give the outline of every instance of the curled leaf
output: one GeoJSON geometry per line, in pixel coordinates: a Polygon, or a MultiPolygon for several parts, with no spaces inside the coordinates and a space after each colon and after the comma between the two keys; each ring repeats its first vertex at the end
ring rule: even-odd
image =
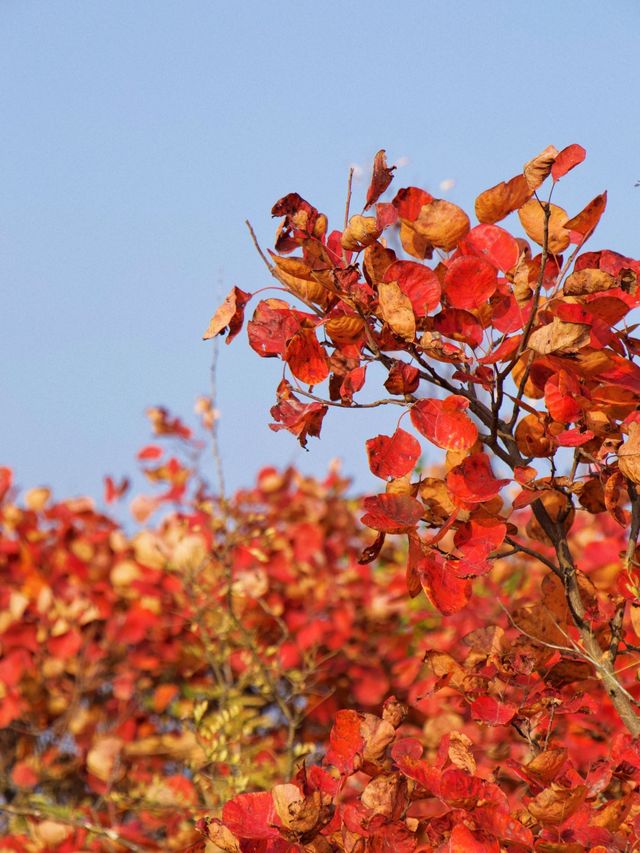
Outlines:
{"type": "Polygon", "coordinates": [[[252,294],[246,293],[238,287],[234,286],[223,302],[213,315],[203,336],[203,340],[211,339],[228,327],[227,344],[231,343],[242,327],[244,319],[244,307],[251,298],[252,294]]]}
{"type": "Polygon", "coordinates": [[[386,190],[392,182],[395,166],[387,167],[386,158],[386,153],[383,148],[375,154],[372,176],[366,199],[365,210],[372,206],[386,190]]]}
{"type": "Polygon", "coordinates": [[[400,337],[411,342],[415,339],[416,329],[415,317],[411,301],[403,292],[397,282],[381,282],[378,287],[378,296],[381,314],[383,318],[393,332],[400,337]]]}

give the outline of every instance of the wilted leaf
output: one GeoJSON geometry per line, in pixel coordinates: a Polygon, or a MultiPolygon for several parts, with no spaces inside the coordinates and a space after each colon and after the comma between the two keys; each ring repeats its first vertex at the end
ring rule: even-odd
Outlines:
{"type": "Polygon", "coordinates": [[[527,805],[527,809],[536,820],[544,825],[550,825],[555,826],[561,824],[575,813],[585,800],[588,791],[584,785],[579,785],[572,789],[562,787],[553,783],[552,785],[544,790],[533,800],[527,805]]]}
{"type": "Polygon", "coordinates": [[[606,291],[618,285],[615,278],[602,270],[587,268],[572,273],[566,280],[563,287],[564,294],[568,296],[577,296],[606,291]]]}
{"type": "Polygon", "coordinates": [[[329,407],[318,402],[311,402],[307,404],[301,403],[292,392],[290,384],[284,379],[278,387],[278,402],[271,410],[271,415],[277,423],[269,425],[270,429],[277,431],[286,429],[297,437],[302,447],[306,446],[307,436],[319,437],[323,419],[329,407]]]}
{"type": "Polygon", "coordinates": [[[385,191],[392,181],[395,166],[387,167],[386,158],[384,148],[375,154],[372,176],[366,199],[365,209],[371,207],[385,191]]]}
{"type": "Polygon", "coordinates": [[[203,336],[203,340],[208,340],[219,334],[228,327],[229,331],[225,343],[230,343],[242,328],[244,317],[244,307],[251,298],[252,294],[247,293],[234,286],[223,302],[213,315],[203,336]]]}
{"type": "Polygon", "coordinates": [[[640,484],[640,422],[631,422],[628,427],[629,434],[628,438],[618,451],[618,456],[619,468],[623,475],[636,484],[640,484]]]}
{"type": "Polygon", "coordinates": [[[369,245],[375,242],[380,235],[381,231],[378,226],[375,217],[368,217],[357,214],[350,218],[347,227],[342,234],[341,243],[343,249],[350,251],[360,251],[369,245]]]}
{"type": "Polygon", "coordinates": [[[529,188],[532,192],[538,189],[551,172],[554,163],[559,152],[554,146],[550,145],[539,154],[526,163],[523,170],[529,188]]]}
{"type": "Polygon", "coordinates": [[[325,307],[331,294],[332,284],[329,271],[314,271],[310,265],[302,258],[296,257],[284,257],[271,253],[272,258],[275,264],[274,273],[280,282],[292,293],[308,302],[313,302],[325,307]]]}
{"type": "Polygon", "coordinates": [[[553,353],[569,353],[576,352],[590,343],[590,327],[584,324],[570,323],[555,317],[551,322],[535,330],[530,336],[528,344],[529,348],[540,355],[547,355],[553,353]]]}
{"type": "Polygon", "coordinates": [[[378,287],[378,297],[382,317],[394,333],[405,340],[411,341],[415,339],[416,328],[415,317],[411,301],[402,291],[397,282],[381,282],[378,287]]]}

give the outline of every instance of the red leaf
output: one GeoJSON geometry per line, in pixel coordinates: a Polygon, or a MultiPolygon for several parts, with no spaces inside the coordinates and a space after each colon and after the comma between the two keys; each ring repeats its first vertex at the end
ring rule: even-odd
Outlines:
{"type": "Polygon", "coordinates": [[[273,824],[278,823],[271,792],[257,792],[238,795],[224,805],[222,812],[222,821],[229,830],[240,839],[258,839],[279,838],[280,834],[273,824]]]}
{"type": "Polygon", "coordinates": [[[365,210],[372,206],[385,191],[392,181],[395,165],[388,169],[386,161],[385,150],[381,149],[375,156],[371,181],[368,190],[366,199],[365,210]]]}
{"type": "Polygon", "coordinates": [[[434,444],[444,449],[451,450],[468,450],[476,443],[478,431],[475,425],[465,413],[470,404],[467,399],[459,395],[451,395],[444,400],[430,399],[419,400],[410,410],[410,416],[414,427],[434,444]]]}
{"type": "Polygon", "coordinates": [[[563,228],[571,232],[571,242],[576,243],[581,243],[594,231],[606,207],[607,199],[606,191],[593,199],[581,212],[571,219],[564,223],[563,228]]]}
{"type": "Polygon", "coordinates": [[[446,273],[444,281],[444,289],[448,302],[454,307],[458,308],[475,309],[487,302],[497,288],[497,274],[495,266],[484,258],[467,255],[459,257],[451,263],[446,273]]]}
{"type": "Polygon", "coordinates": [[[463,503],[481,503],[490,500],[496,496],[502,488],[511,482],[507,479],[496,479],[493,474],[488,456],[483,453],[476,453],[463,460],[463,462],[449,471],[446,477],[446,483],[449,491],[454,498],[463,503]]]}
{"type": "Polygon", "coordinates": [[[67,660],[75,656],[82,646],[82,636],[77,630],[72,629],[57,637],[50,637],[47,643],[47,648],[50,654],[54,657],[63,660],[67,660]]]}
{"type": "Polygon", "coordinates": [[[455,613],[463,609],[468,603],[471,592],[471,585],[468,580],[459,578],[452,572],[449,563],[438,556],[429,556],[418,562],[417,569],[424,591],[433,604],[442,614],[449,615],[455,613]]]}
{"type": "Polygon", "coordinates": [[[576,166],[583,162],[586,156],[586,150],[581,146],[577,144],[571,144],[560,151],[556,157],[551,169],[551,174],[554,182],[557,181],[576,166]]]}
{"type": "Polygon", "coordinates": [[[552,418],[559,423],[567,424],[578,420],[582,414],[582,409],[575,398],[580,389],[577,380],[565,371],[561,370],[548,379],[544,387],[545,403],[552,418]]]}
{"type": "Polygon", "coordinates": [[[416,187],[407,187],[399,190],[392,202],[398,212],[398,216],[403,219],[413,222],[417,219],[423,206],[433,201],[433,197],[428,192],[416,187]]]}
{"type": "Polygon", "coordinates": [[[458,308],[446,308],[434,316],[434,330],[446,337],[466,343],[474,348],[481,344],[484,336],[484,331],[477,318],[469,311],[458,308]]]}
{"type": "Polygon", "coordinates": [[[335,722],[331,730],[329,740],[329,747],[326,754],[326,762],[336,767],[342,774],[349,775],[359,768],[361,764],[364,741],[361,732],[361,716],[353,710],[339,710],[336,715],[335,722]]]}
{"type": "Polygon", "coordinates": [[[257,306],[252,319],[248,324],[247,330],[250,347],[262,357],[274,357],[283,355],[287,343],[299,329],[301,320],[304,314],[295,310],[285,301],[278,299],[267,299],[260,302],[257,306]]]}
{"type": "Polygon", "coordinates": [[[327,406],[317,402],[306,404],[301,403],[292,392],[290,384],[284,379],[277,388],[278,402],[271,410],[271,415],[277,423],[269,425],[270,429],[277,431],[285,429],[297,437],[302,447],[306,447],[307,436],[319,437],[323,419],[328,410],[327,406]]]}
{"type": "Polygon", "coordinates": [[[392,436],[380,435],[367,441],[366,445],[370,468],[373,474],[383,479],[403,477],[412,471],[420,455],[421,449],[419,442],[410,434],[399,428],[392,436]]]}
{"type": "Polygon", "coordinates": [[[305,328],[296,333],[290,340],[283,357],[288,364],[294,376],[304,383],[310,385],[320,384],[329,375],[329,360],[325,351],[318,341],[314,330],[305,328]]]}
{"type": "Polygon", "coordinates": [[[491,224],[481,224],[471,229],[459,244],[459,251],[464,255],[478,255],[484,257],[500,270],[505,272],[511,269],[517,264],[520,253],[520,248],[515,238],[504,229],[499,226],[491,224]]]}
{"type": "Polygon", "coordinates": [[[235,285],[211,319],[208,327],[203,336],[203,340],[208,340],[221,333],[225,328],[229,328],[226,344],[230,343],[241,329],[244,321],[244,307],[251,298],[252,294],[246,293],[235,285]]]}
{"type": "Polygon", "coordinates": [[[491,564],[487,559],[492,552],[496,551],[503,542],[507,531],[506,525],[502,523],[484,525],[472,520],[459,527],[454,537],[454,543],[463,555],[463,560],[457,562],[451,561],[452,570],[460,577],[476,576],[486,574],[491,568],[491,564]]]}
{"type": "Polygon", "coordinates": [[[122,497],[127,491],[129,489],[130,483],[129,479],[125,477],[117,484],[111,476],[106,476],[104,479],[105,486],[104,491],[104,498],[106,503],[111,503],[122,497]]]}
{"type": "Polygon", "coordinates": [[[11,774],[12,781],[17,787],[24,788],[34,788],[39,781],[39,776],[35,771],[32,766],[25,761],[19,761],[13,767],[11,774]]]}
{"type": "Polygon", "coordinates": [[[424,513],[424,507],[418,500],[407,495],[395,494],[383,494],[365,498],[363,502],[365,514],[362,518],[363,524],[376,530],[391,533],[403,532],[414,528],[424,513]]]}
{"type": "Polygon", "coordinates": [[[578,429],[570,429],[562,432],[555,436],[555,439],[559,446],[568,447],[576,447],[581,446],[591,440],[595,434],[589,430],[582,432],[578,429]]]}
{"type": "Polygon", "coordinates": [[[441,294],[441,286],[437,276],[433,270],[419,263],[410,261],[396,261],[387,268],[384,274],[384,282],[397,282],[400,289],[410,300],[416,317],[424,317],[438,306],[441,294]]]}
{"type": "Polygon", "coordinates": [[[516,714],[518,710],[517,706],[511,703],[505,702],[500,702],[491,696],[487,695],[476,698],[471,705],[472,716],[476,721],[484,723],[491,726],[505,725],[511,721],[516,714]]]}
{"type": "Polygon", "coordinates": [[[463,823],[457,823],[454,827],[449,840],[449,845],[447,853],[499,853],[500,849],[500,843],[495,839],[479,840],[476,834],[472,833],[463,823]]]}
{"type": "Polygon", "coordinates": [[[385,388],[392,394],[405,395],[413,393],[419,387],[419,369],[402,361],[395,361],[389,372],[388,377],[384,384],[385,388]]]}
{"type": "Polygon", "coordinates": [[[147,445],[140,450],[137,455],[137,460],[148,460],[157,459],[164,453],[163,448],[157,445],[147,445]]]}

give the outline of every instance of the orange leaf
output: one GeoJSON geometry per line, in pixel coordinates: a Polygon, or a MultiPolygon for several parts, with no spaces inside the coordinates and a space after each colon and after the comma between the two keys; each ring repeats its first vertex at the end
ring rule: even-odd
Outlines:
{"type": "Polygon", "coordinates": [[[430,203],[423,205],[413,226],[417,232],[428,240],[432,245],[447,251],[452,250],[468,232],[470,228],[470,223],[467,214],[458,206],[445,200],[433,199],[430,203]]]}
{"type": "MultiPolygon", "coordinates": [[[[545,210],[547,203],[542,203],[535,199],[531,199],[519,209],[518,213],[522,226],[530,239],[542,246],[544,242],[545,220],[545,210]]],[[[569,228],[566,211],[554,204],[549,204],[550,213],[548,227],[548,248],[550,253],[557,254],[565,250],[569,244],[570,240],[569,228]]]]}
{"type": "Polygon", "coordinates": [[[304,328],[294,335],[289,342],[284,355],[284,359],[288,364],[294,376],[304,383],[310,385],[320,384],[329,375],[329,360],[325,351],[319,342],[313,329],[304,328]]]}
{"type": "Polygon", "coordinates": [[[595,229],[606,207],[607,199],[606,191],[593,199],[581,212],[571,219],[564,223],[564,227],[571,232],[575,232],[577,239],[572,236],[572,241],[577,243],[585,240],[595,229]]]}
{"type": "Polygon", "coordinates": [[[501,220],[511,213],[518,209],[530,198],[532,193],[524,174],[519,174],[506,182],[502,182],[480,194],[476,199],[475,206],[476,218],[482,223],[492,224],[501,220]]]}

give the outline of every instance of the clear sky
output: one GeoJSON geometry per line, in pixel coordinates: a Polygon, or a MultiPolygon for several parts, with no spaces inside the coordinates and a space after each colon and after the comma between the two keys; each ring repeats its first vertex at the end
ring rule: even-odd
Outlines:
{"type": "MultiPolygon", "coordinates": [[[[577,141],[588,149],[587,161],[563,181],[557,201],[574,213],[605,187],[609,189],[609,207],[591,248],[607,246],[637,257],[640,204],[640,83],[638,71],[640,8],[636,0],[552,0],[468,0],[284,2],[280,0],[2,0],[0,7],[0,317],[0,464],[12,465],[21,486],[52,485],[59,497],[79,493],[100,494],[103,473],[118,475],[135,471],[134,453],[150,436],[144,409],[160,403],[189,418],[196,395],[208,392],[211,345],[199,340],[211,314],[233,283],[250,292],[270,283],[242,224],[250,217],[264,246],[272,239],[271,205],[294,189],[340,223],[349,165],[358,164],[366,170],[375,151],[384,146],[391,162],[401,160],[394,186],[416,183],[441,196],[440,181],[456,181],[445,196],[471,211],[476,193],[518,172],[525,161],[551,143],[559,148],[577,141]]],[[[310,440],[310,453],[301,452],[293,436],[266,428],[281,364],[254,356],[243,336],[222,349],[219,370],[222,446],[227,477],[232,486],[248,484],[261,465],[294,462],[317,474],[338,454],[360,490],[370,488],[363,438],[392,428],[398,412],[329,412],[321,441],[310,440]]],[[[354,186],[357,200],[366,191],[367,175],[354,186]]]]}

